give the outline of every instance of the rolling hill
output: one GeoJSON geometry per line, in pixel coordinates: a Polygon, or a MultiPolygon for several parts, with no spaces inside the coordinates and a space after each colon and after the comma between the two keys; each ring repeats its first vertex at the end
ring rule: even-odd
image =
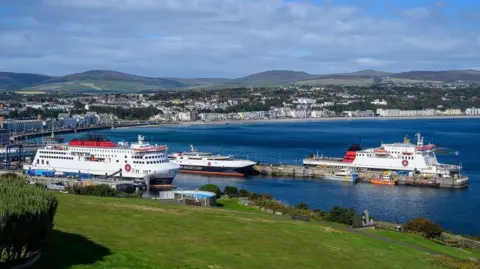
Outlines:
{"type": "Polygon", "coordinates": [[[37,74],[21,73],[4,72],[0,72],[0,89],[18,89],[37,84],[42,83],[52,78],[49,76],[37,74]]]}
{"type": "Polygon", "coordinates": [[[426,81],[450,83],[455,82],[480,83],[480,71],[472,70],[426,71],[412,71],[397,73],[390,73],[373,70],[362,70],[357,72],[317,75],[299,71],[279,70],[272,70],[253,74],[236,79],[220,78],[163,78],[147,77],[106,70],[92,70],[84,72],[55,77],[46,75],[22,73],[0,72],[0,89],[14,90],[33,93],[56,92],[68,92],[72,93],[87,92],[95,93],[104,92],[138,92],[183,89],[210,88],[228,88],[246,86],[275,86],[294,83],[304,85],[334,84],[339,85],[368,85],[390,81],[405,82],[415,82],[426,81]]]}

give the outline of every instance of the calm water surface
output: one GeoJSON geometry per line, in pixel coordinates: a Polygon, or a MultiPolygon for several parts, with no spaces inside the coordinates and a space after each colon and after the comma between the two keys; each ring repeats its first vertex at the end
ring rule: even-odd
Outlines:
{"type": "MultiPolygon", "coordinates": [[[[381,142],[400,142],[407,133],[411,139],[416,132],[421,132],[427,143],[432,142],[441,147],[460,151],[459,160],[470,179],[469,189],[431,189],[400,186],[394,187],[375,186],[368,184],[347,184],[322,180],[307,180],[254,177],[243,179],[199,176],[195,175],[178,175],[173,182],[180,188],[191,189],[209,183],[221,186],[232,185],[254,192],[273,194],[275,198],[292,205],[305,201],[310,207],[327,210],[336,205],[344,207],[353,207],[359,210],[368,209],[376,218],[395,222],[402,222],[418,216],[424,216],[441,224],[444,228],[458,233],[473,234],[480,234],[480,161],[478,157],[480,150],[480,119],[447,119],[429,120],[364,120],[290,123],[262,123],[221,125],[213,126],[201,125],[154,128],[139,128],[102,131],[114,141],[122,140],[135,141],[138,134],[144,135],[146,140],[169,145],[170,152],[189,150],[189,144],[194,144],[199,150],[225,154],[233,154],[237,157],[248,158],[254,161],[288,164],[301,164],[301,160],[309,153],[318,153],[330,156],[342,156],[349,145],[357,142],[361,139],[363,147],[376,147],[381,142]]],[[[439,162],[454,163],[458,162],[454,154],[438,155],[439,162]]]]}

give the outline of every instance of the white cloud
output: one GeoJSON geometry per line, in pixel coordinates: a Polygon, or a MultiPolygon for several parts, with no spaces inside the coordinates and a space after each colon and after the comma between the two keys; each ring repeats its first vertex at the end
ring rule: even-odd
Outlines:
{"type": "Polygon", "coordinates": [[[93,69],[110,69],[152,76],[227,76],[236,77],[270,69],[304,70],[311,73],[322,73],[352,71],[364,67],[384,68],[388,71],[401,71],[411,69],[451,69],[475,66],[480,60],[480,52],[477,48],[480,34],[478,26],[467,28],[461,22],[448,20],[427,8],[419,7],[406,10],[397,10],[387,16],[381,16],[382,12],[370,10],[356,4],[337,4],[333,1],[323,5],[307,0],[288,1],[276,0],[37,0],[5,1],[16,13],[9,14],[5,12],[0,14],[0,70],[37,72],[51,74],[62,74],[93,69]]]}
{"type": "Polygon", "coordinates": [[[396,62],[394,61],[384,60],[380,59],[368,58],[359,58],[355,60],[356,63],[362,66],[369,67],[382,67],[390,64],[394,64],[396,62]]]}

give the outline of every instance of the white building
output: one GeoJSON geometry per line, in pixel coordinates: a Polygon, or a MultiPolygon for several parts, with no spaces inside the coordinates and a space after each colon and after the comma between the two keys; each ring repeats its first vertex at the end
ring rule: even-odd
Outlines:
{"type": "Polygon", "coordinates": [[[380,101],[379,99],[375,99],[375,100],[371,102],[371,104],[378,105],[386,105],[384,106],[388,105],[388,102],[383,99],[380,101]]]}
{"type": "Polygon", "coordinates": [[[472,107],[474,108],[467,108],[465,112],[466,115],[480,115],[480,108],[476,108],[472,107]]]}
{"type": "Polygon", "coordinates": [[[416,117],[433,116],[435,115],[435,111],[434,109],[414,110],[410,110],[390,109],[382,109],[380,108],[376,111],[379,116],[386,117],[416,117]]]}
{"type": "Polygon", "coordinates": [[[8,120],[3,123],[5,129],[6,129],[10,132],[19,132],[40,130],[43,129],[44,122],[41,120],[8,120]]]}

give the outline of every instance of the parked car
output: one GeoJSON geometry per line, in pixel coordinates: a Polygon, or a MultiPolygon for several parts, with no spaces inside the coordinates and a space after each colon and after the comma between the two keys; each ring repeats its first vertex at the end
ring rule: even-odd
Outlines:
{"type": "Polygon", "coordinates": [[[64,191],[65,191],[66,187],[65,186],[62,182],[52,182],[54,183],[49,183],[46,185],[47,189],[51,190],[64,191]]]}

